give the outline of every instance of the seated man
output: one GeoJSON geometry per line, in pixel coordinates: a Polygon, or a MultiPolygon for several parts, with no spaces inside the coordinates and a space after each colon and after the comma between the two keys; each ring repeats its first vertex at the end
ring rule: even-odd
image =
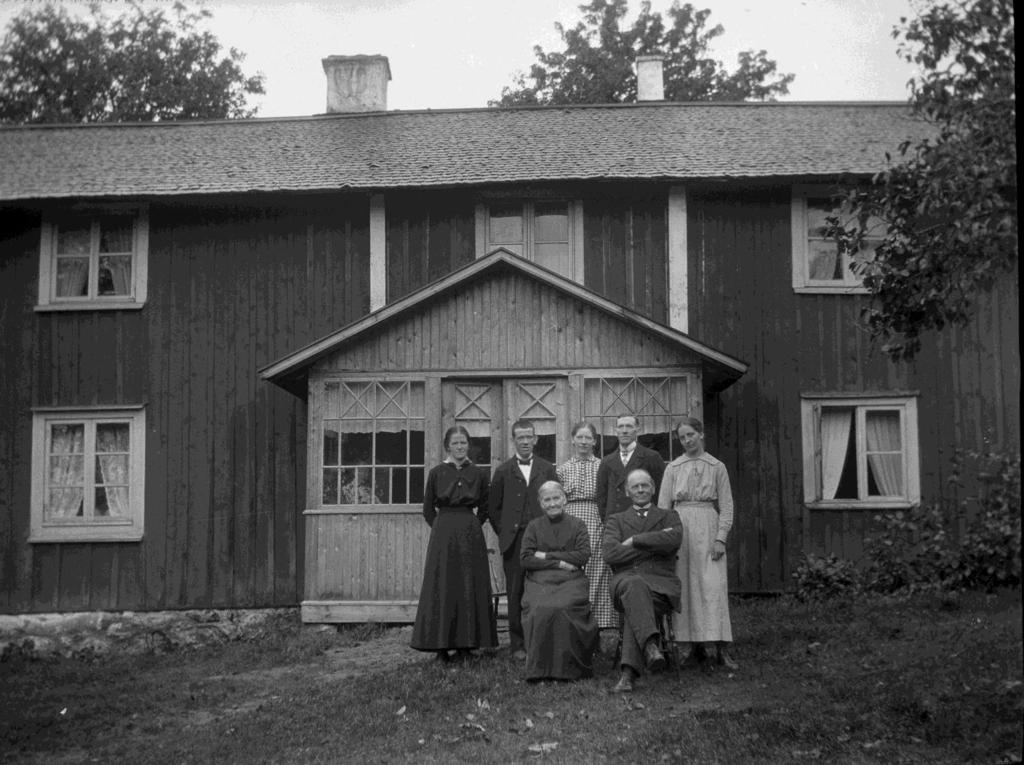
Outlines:
{"type": "Polygon", "coordinates": [[[676,555],[682,540],[681,525],[676,511],[662,509],[653,505],[654,481],[646,470],[634,470],[627,476],[626,490],[632,504],[630,508],[607,517],[602,544],[604,559],[613,572],[610,587],[614,606],[625,615],[622,633],[621,673],[613,693],[632,692],[634,681],[645,665],[652,673],[664,669],[666,660],[658,645],[659,630],[658,619],[671,610],[680,610],[680,582],[676,574],[676,555]]]}
{"type": "Polygon", "coordinates": [[[565,512],[566,496],[562,485],[556,481],[547,481],[541,485],[538,492],[540,505],[545,515],[530,521],[522,539],[521,564],[526,573],[523,600],[523,623],[526,651],[526,679],[532,682],[545,679],[572,680],[593,676],[592,658],[598,646],[599,631],[591,612],[588,581],[583,568],[590,556],[589,537],[585,523],[565,512]]]}

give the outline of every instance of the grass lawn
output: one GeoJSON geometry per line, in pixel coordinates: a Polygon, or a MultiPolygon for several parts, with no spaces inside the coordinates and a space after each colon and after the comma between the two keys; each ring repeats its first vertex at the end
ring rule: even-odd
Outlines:
{"type": "Polygon", "coordinates": [[[596,679],[572,684],[527,685],[505,651],[449,669],[405,647],[409,628],[350,627],[340,630],[291,626],[273,635],[196,652],[43,661],[15,654],[0,664],[0,761],[45,763],[456,762],[681,762],[1000,763],[1020,759],[1024,704],[1020,590],[946,598],[934,595],[803,604],[788,598],[734,601],[732,611],[739,672],[685,670],[642,679],[635,693],[621,698],[608,693],[616,675],[610,661],[602,659],[596,679]]]}

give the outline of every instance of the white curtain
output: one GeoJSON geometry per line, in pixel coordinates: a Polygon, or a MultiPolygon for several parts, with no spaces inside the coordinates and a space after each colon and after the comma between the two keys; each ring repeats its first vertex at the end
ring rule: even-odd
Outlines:
{"type": "Polygon", "coordinates": [[[900,416],[898,412],[874,412],[867,415],[865,429],[869,468],[882,496],[899,496],[903,495],[902,476],[902,453],[900,441],[900,416]]]}
{"type": "Polygon", "coordinates": [[[51,427],[49,478],[49,496],[47,506],[48,516],[65,518],[78,515],[82,512],[84,475],[84,428],[80,425],[56,425],[51,427]]]}
{"type": "Polygon", "coordinates": [[[127,517],[129,513],[129,426],[125,424],[106,424],[97,426],[96,440],[97,462],[99,467],[107,500],[109,514],[118,517],[127,517]]]}
{"type": "Polygon", "coordinates": [[[821,410],[822,496],[823,499],[835,499],[847,454],[853,415],[853,410],[832,407],[821,410]]]}
{"type": "Polygon", "coordinates": [[[61,297],[79,297],[87,294],[88,258],[59,258],[56,279],[56,296],[61,297]]]}

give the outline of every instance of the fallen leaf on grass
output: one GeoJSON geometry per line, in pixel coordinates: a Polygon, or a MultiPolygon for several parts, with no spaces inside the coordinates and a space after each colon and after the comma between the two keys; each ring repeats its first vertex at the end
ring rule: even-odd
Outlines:
{"type": "Polygon", "coordinates": [[[545,754],[554,751],[558,746],[558,742],[547,742],[528,746],[528,751],[538,754],[545,754]]]}
{"type": "Polygon", "coordinates": [[[810,750],[793,750],[791,754],[795,757],[811,759],[818,759],[821,757],[822,753],[820,748],[815,748],[810,750]]]}
{"type": "Polygon", "coordinates": [[[397,716],[401,716],[405,714],[407,708],[406,706],[402,706],[396,713],[397,716]]]}
{"type": "Polygon", "coordinates": [[[515,733],[520,733],[528,731],[534,727],[533,721],[527,718],[520,724],[514,724],[509,726],[508,731],[515,733]]]}
{"type": "Polygon", "coordinates": [[[549,711],[543,714],[543,716],[549,719],[553,719],[554,717],[555,716],[553,712],[549,711]]]}
{"type": "Polygon", "coordinates": [[[477,699],[476,702],[477,708],[481,710],[490,710],[490,706],[489,702],[485,699],[477,699]]]}

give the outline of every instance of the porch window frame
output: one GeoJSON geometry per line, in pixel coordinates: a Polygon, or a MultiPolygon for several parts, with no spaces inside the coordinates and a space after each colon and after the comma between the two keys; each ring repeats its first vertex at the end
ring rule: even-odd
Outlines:
{"type": "Polygon", "coordinates": [[[900,394],[801,394],[801,405],[804,503],[808,509],[830,510],[837,509],[864,510],[908,509],[920,504],[920,448],[917,418],[917,393],[900,394]],[[828,407],[846,408],[853,411],[855,436],[855,458],[857,462],[858,498],[824,499],[821,427],[821,410],[828,407]],[[867,492],[867,449],[865,424],[867,414],[873,411],[896,411],[900,413],[900,433],[902,449],[902,475],[904,490],[900,497],[870,496],[867,492]]]}
{"type": "Polygon", "coordinates": [[[139,310],[145,305],[147,298],[149,231],[148,204],[113,203],[104,205],[88,204],[44,211],[41,222],[38,291],[36,311],[139,310]],[[132,217],[131,275],[128,295],[99,295],[96,286],[99,261],[100,218],[107,215],[123,215],[132,217]],[[57,295],[58,230],[61,223],[73,217],[90,220],[90,248],[87,281],[89,295],[62,297],[57,295]]]}
{"type": "MultiPolygon", "coordinates": [[[[326,392],[328,383],[353,384],[357,385],[397,383],[422,386],[424,406],[422,415],[418,417],[405,416],[406,424],[419,420],[424,436],[424,461],[422,465],[409,462],[408,457],[404,467],[408,470],[407,499],[413,495],[412,468],[422,468],[422,484],[419,488],[421,494],[425,485],[426,475],[431,465],[431,451],[427,439],[431,418],[429,412],[429,386],[423,376],[386,376],[362,374],[326,373],[318,382],[318,398],[315,417],[310,417],[310,429],[315,438],[315,451],[313,455],[311,476],[314,480],[316,502],[311,507],[306,509],[305,514],[341,514],[354,515],[372,513],[410,513],[422,510],[422,501],[398,503],[346,503],[330,504],[323,502],[324,471],[332,466],[342,470],[341,455],[337,466],[324,465],[324,422],[331,418],[326,417],[326,392]]],[[[375,471],[378,465],[374,462],[362,467],[375,471]]],[[[372,419],[376,421],[378,416],[371,418],[349,418],[360,420],[372,419]]],[[[379,419],[398,419],[382,417],[379,419]]]]}
{"type": "Polygon", "coordinates": [[[30,543],[129,542],[142,541],[144,534],[145,506],[146,427],[145,404],[102,407],[39,407],[33,409],[31,474],[30,543]],[[98,485],[95,479],[95,435],[97,426],[105,423],[124,423],[129,425],[128,478],[128,512],[123,517],[53,519],[46,517],[46,499],[50,436],[50,425],[84,425],[83,472],[83,511],[94,503],[98,485]]]}

